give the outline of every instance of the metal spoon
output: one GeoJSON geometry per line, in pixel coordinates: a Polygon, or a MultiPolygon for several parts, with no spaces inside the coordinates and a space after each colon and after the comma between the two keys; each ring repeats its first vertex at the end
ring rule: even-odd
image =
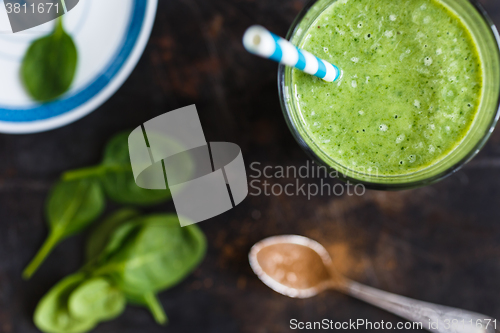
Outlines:
{"type": "Polygon", "coordinates": [[[421,323],[423,328],[429,331],[438,333],[451,332],[475,333],[500,332],[496,327],[499,323],[493,318],[480,314],[468,311],[411,299],[373,288],[345,278],[334,269],[329,253],[321,244],[308,238],[294,235],[285,235],[264,239],[253,246],[249,254],[250,265],[258,277],[270,288],[286,296],[297,298],[309,298],[327,289],[335,289],[349,295],[386,310],[410,321],[421,323]],[[289,271],[287,277],[283,270],[283,260],[288,261],[288,267],[301,267],[309,271],[289,271]],[[300,251],[308,251],[309,257],[305,260],[290,253],[300,251]],[[282,253],[273,252],[277,245],[281,247],[286,246],[285,260],[282,253]],[[311,279],[311,270],[317,270],[316,278],[311,279]],[[273,272],[269,272],[271,266],[276,268],[273,272]],[[264,254],[268,254],[267,258],[264,254]]]}

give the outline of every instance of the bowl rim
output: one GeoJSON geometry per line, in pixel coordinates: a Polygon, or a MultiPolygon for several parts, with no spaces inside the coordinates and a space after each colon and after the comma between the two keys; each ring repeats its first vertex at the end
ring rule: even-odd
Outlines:
{"type": "Polygon", "coordinates": [[[155,19],[158,0],[134,0],[131,6],[131,13],[127,31],[119,48],[104,70],[89,83],[76,93],[56,101],[23,109],[4,109],[4,119],[0,119],[0,133],[15,134],[26,134],[46,131],[64,126],[84,117],[95,110],[111,97],[122,85],[132,72],[141,57],[149,39],[155,19]]]}

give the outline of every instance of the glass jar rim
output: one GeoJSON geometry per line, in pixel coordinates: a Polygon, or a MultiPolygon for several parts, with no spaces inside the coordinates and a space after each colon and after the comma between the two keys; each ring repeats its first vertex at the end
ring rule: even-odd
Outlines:
{"type": "MultiPolygon", "coordinates": [[[[351,170],[344,166],[341,167],[348,169],[345,173],[339,172],[339,178],[345,181],[349,181],[356,184],[362,184],[368,188],[378,190],[403,190],[421,187],[433,184],[455,173],[476,156],[486,143],[490,137],[500,117],[500,90],[498,90],[498,95],[494,112],[487,126],[487,129],[481,139],[456,163],[438,173],[425,178],[414,181],[397,183],[398,182],[378,182],[363,180],[350,175],[359,175],[362,179],[364,175],[360,172],[351,170]]],[[[278,90],[281,108],[287,124],[295,139],[310,158],[320,164],[333,169],[338,170],[324,159],[319,156],[318,153],[311,148],[311,144],[316,144],[312,138],[304,138],[300,132],[292,116],[291,103],[286,100],[291,99],[286,88],[285,77],[287,66],[280,64],[278,70],[278,90]]],[[[472,5],[488,28],[496,44],[497,59],[500,63],[500,36],[495,25],[481,4],[476,0],[465,0],[472,5]]],[[[291,40],[296,32],[297,28],[311,8],[320,0],[310,0],[299,13],[292,23],[286,35],[286,40],[291,40]]],[[[404,175],[382,176],[378,176],[378,179],[389,179],[394,180],[407,178],[409,174],[404,175]]],[[[323,153],[332,164],[336,163],[332,158],[323,153]]],[[[305,135],[310,136],[306,132],[305,135]]]]}

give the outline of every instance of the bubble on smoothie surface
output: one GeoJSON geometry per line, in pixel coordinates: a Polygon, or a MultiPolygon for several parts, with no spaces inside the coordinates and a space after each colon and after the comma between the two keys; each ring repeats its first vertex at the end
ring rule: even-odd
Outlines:
{"type": "Polygon", "coordinates": [[[400,143],[405,139],[405,135],[403,134],[399,135],[396,139],[396,143],[400,143]]]}
{"type": "Polygon", "coordinates": [[[424,63],[426,66],[430,66],[433,62],[432,58],[428,57],[424,58],[424,63]]]}
{"type": "Polygon", "coordinates": [[[429,145],[428,151],[431,153],[434,153],[435,151],[435,147],[433,145],[429,145]]]}
{"type": "Polygon", "coordinates": [[[391,21],[396,21],[397,17],[396,15],[390,15],[389,18],[391,21]]]}
{"type": "Polygon", "coordinates": [[[394,34],[393,31],[385,31],[384,35],[389,38],[393,37],[394,34]]]}
{"type": "Polygon", "coordinates": [[[363,110],[359,110],[361,111],[358,111],[359,116],[360,115],[364,115],[364,111],[363,110]]]}
{"type": "Polygon", "coordinates": [[[415,100],[414,102],[414,106],[418,108],[420,108],[421,104],[419,100],[415,100]]]}
{"type": "Polygon", "coordinates": [[[359,58],[355,57],[351,58],[351,61],[355,63],[358,63],[359,62],[359,58]]]}
{"type": "Polygon", "coordinates": [[[328,52],[329,49],[327,47],[323,47],[324,52],[328,52]]]}
{"type": "Polygon", "coordinates": [[[388,130],[388,126],[385,124],[381,124],[379,127],[380,130],[385,132],[386,131],[388,130]]]}
{"type": "Polygon", "coordinates": [[[411,163],[415,162],[416,161],[416,157],[415,155],[411,155],[408,157],[408,161],[411,163]]]}
{"type": "Polygon", "coordinates": [[[357,88],[357,81],[356,80],[352,80],[351,84],[353,88],[357,88]]]}
{"type": "Polygon", "coordinates": [[[443,52],[441,48],[439,48],[436,50],[436,54],[438,55],[441,55],[443,52]]]}

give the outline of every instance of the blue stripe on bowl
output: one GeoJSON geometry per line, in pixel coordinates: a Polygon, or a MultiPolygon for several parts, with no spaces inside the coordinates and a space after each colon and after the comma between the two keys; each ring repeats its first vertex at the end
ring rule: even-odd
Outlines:
{"type": "Polygon", "coordinates": [[[122,46],[110,62],[106,69],[92,82],[82,89],[74,94],[63,99],[29,108],[14,108],[0,107],[0,121],[15,122],[25,122],[41,120],[61,115],[65,113],[69,112],[90,100],[105,87],[106,87],[122,67],[130,55],[135,45],[141,30],[146,13],[147,1],[141,0],[135,0],[131,10],[131,14],[129,26],[123,41],[122,46]]]}

